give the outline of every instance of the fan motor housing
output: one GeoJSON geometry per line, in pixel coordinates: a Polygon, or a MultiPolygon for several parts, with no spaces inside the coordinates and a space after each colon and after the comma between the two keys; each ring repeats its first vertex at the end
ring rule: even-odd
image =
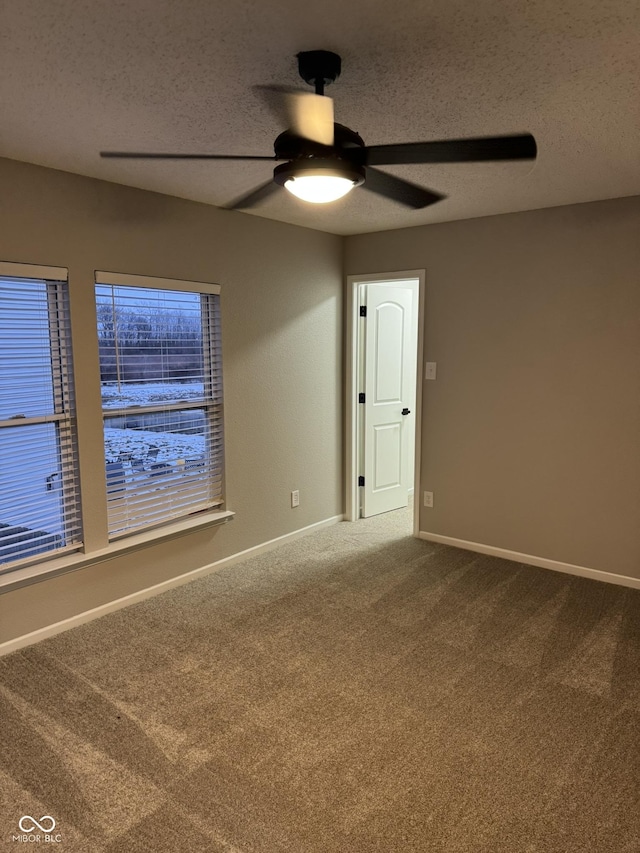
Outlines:
{"type": "Polygon", "coordinates": [[[360,135],[343,125],[334,123],[334,146],[325,146],[319,143],[301,137],[289,130],[285,131],[278,136],[274,143],[274,151],[277,159],[284,160],[292,160],[301,158],[316,157],[324,158],[335,157],[347,159],[352,162],[360,161],[356,150],[364,147],[364,142],[360,135]]]}

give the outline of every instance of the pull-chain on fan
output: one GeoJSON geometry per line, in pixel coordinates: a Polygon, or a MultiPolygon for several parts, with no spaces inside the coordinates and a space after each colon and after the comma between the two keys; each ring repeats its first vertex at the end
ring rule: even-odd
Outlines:
{"type": "Polygon", "coordinates": [[[123,152],[113,151],[100,152],[103,158],[257,161],[282,161],[275,169],[271,179],[229,205],[230,210],[251,208],[274,193],[282,186],[303,200],[318,203],[334,201],[358,186],[411,208],[420,209],[442,200],[445,196],[379,170],[377,166],[392,165],[536,159],[537,145],[531,134],[366,146],[360,135],[345,126],[334,122],[333,100],[324,94],[324,87],[337,79],[341,69],[341,59],[336,53],[321,51],[300,52],[297,57],[300,77],[315,88],[315,93],[275,87],[256,87],[272,106],[277,106],[289,127],[275,139],[273,156],[123,152]]]}

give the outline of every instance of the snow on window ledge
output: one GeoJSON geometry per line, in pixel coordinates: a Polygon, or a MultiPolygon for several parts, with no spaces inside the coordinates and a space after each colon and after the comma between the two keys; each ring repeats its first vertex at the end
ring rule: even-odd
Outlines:
{"type": "Polygon", "coordinates": [[[45,580],[115,558],[126,553],[144,548],[165,540],[185,535],[196,530],[226,523],[234,518],[234,512],[223,510],[202,513],[151,529],[136,533],[110,543],[107,547],[90,552],[77,552],[43,562],[16,569],[0,576],[0,594],[25,586],[45,580]]]}

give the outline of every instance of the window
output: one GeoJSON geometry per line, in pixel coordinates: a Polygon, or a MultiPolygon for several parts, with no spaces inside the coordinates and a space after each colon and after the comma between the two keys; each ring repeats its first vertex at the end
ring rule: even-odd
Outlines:
{"type": "Polygon", "coordinates": [[[222,504],[222,426],[223,420],[219,301],[218,286],[100,272],[95,275],[107,487],[109,535],[111,539],[222,504]]]}
{"type": "Polygon", "coordinates": [[[0,572],[12,564],[46,553],[54,554],[80,547],[81,542],[70,342],[70,329],[67,298],[67,271],[59,268],[34,267],[20,264],[0,263],[0,572]]]}
{"type": "Polygon", "coordinates": [[[42,573],[63,571],[115,552],[139,545],[157,536],[172,535],[201,524],[218,523],[232,516],[223,507],[223,412],[219,290],[217,285],[112,273],[95,273],[97,327],[81,330],[80,341],[92,336],[99,356],[100,375],[84,372],[75,389],[72,374],[70,314],[74,307],[66,269],[0,262],[0,576],[0,587],[26,582],[42,573]],[[91,411],[85,397],[93,398],[100,381],[102,411],[91,411]],[[106,492],[94,490],[95,471],[105,470],[106,492]],[[83,533],[80,506],[91,523],[83,533]],[[75,398],[82,418],[76,419],[75,398]],[[49,561],[42,569],[32,565],[49,561]]]}

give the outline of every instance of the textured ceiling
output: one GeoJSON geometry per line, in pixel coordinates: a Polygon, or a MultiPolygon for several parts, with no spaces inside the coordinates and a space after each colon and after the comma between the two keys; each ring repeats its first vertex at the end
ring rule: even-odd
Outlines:
{"type": "Polygon", "coordinates": [[[635,0],[427,0],[331,0],[310,4],[294,0],[2,0],[0,7],[0,155],[221,206],[269,178],[270,163],[104,161],[97,154],[102,149],[271,154],[274,137],[283,129],[254,91],[255,84],[299,85],[294,54],[302,50],[329,49],[343,56],[343,74],[327,92],[335,99],[336,120],[359,132],[367,144],[373,144],[531,131],[539,142],[537,162],[392,167],[389,171],[446,194],[448,199],[424,211],[412,211],[360,189],[331,206],[310,206],[282,191],[246,215],[258,215],[341,234],[351,234],[586,201],[640,194],[640,4],[635,0]]]}

